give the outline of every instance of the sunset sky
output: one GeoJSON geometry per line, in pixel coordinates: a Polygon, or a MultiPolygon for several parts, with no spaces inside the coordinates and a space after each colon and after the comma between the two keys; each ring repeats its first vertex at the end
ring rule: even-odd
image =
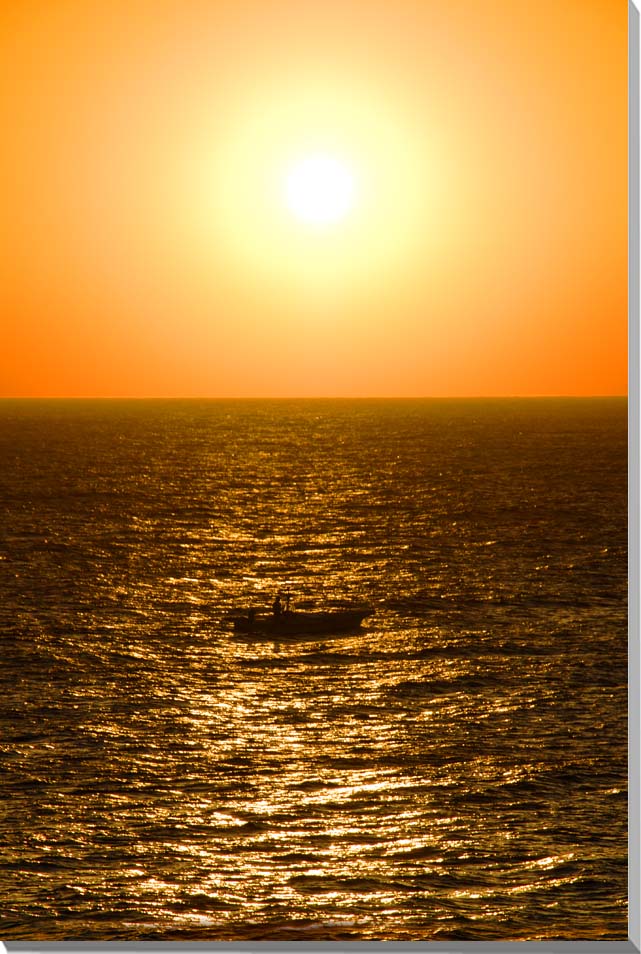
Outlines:
{"type": "Polygon", "coordinates": [[[0,7],[0,114],[2,123],[0,261],[0,397],[122,397],[441,396],[626,394],[627,387],[627,4],[623,0],[184,0],[9,0],[0,7]]]}

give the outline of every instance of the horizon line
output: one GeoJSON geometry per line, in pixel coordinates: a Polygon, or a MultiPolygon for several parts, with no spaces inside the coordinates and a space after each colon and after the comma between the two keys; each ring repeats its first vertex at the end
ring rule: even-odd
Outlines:
{"type": "Polygon", "coordinates": [[[0,396],[0,401],[186,401],[320,401],[325,400],[348,401],[367,401],[458,400],[556,400],[628,399],[629,393],[602,393],[580,394],[565,393],[517,394],[435,395],[426,394],[422,395],[291,395],[108,395],[13,395],[0,396]]]}

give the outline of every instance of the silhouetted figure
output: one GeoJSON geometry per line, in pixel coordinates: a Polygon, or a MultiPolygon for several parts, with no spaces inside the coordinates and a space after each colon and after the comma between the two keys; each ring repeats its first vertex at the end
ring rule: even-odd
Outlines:
{"type": "Polygon", "coordinates": [[[272,611],[275,619],[280,619],[282,612],[281,596],[279,592],[276,597],[272,606],[272,611]]]}
{"type": "Polygon", "coordinates": [[[249,629],[253,628],[253,626],[255,618],[255,610],[253,607],[249,609],[248,613],[248,617],[249,629]]]}
{"type": "Polygon", "coordinates": [[[285,595],[285,608],[284,610],[286,614],[289,613],[290,607],[290,600],[291,596],[289,591],[285,595]]]}

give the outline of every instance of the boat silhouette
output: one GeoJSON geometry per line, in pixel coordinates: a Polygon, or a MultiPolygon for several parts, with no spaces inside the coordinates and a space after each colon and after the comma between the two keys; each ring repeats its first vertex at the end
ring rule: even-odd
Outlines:
{"type": "Polygon", "coordinates": [[[250,612],[242,615],[235,615],[230,618],[235,632],[240,633],[275,636],[312,635],[325,635],[348,632],[357,629],[365,618],[371,615],[372,609],[360,608],[339,609],[322,611],[297,611],[289,610],[276,614],[259,614],[250,612]]]}

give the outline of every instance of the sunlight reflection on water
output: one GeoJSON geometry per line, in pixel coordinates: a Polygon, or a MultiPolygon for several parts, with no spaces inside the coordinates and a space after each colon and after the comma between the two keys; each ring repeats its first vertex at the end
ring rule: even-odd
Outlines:
{"type": "Polygon", "coordinates": [[[2,474],[11,574],[2,578],[7,667],[3,797],[9,809],[0,873],[10,905],[6,937],[97,939],[489,939],[625,937],[626,847],[625,413],[597,403],[591,411],[518,403],[491,408],[402,403],[393,409],[363,405],[283,406],[267,415],[219,409],[216,405],[121,407],[120,416],[62,420],[54,431],[42,410],[28,431],[4,422],[21,479],[2,474]],[[298,606],[369,603],[373,616],[352,635],[277,640],[232,633],[228,615],[234,609],[269,605],[276,586],[291,588],[298,606]]]}

